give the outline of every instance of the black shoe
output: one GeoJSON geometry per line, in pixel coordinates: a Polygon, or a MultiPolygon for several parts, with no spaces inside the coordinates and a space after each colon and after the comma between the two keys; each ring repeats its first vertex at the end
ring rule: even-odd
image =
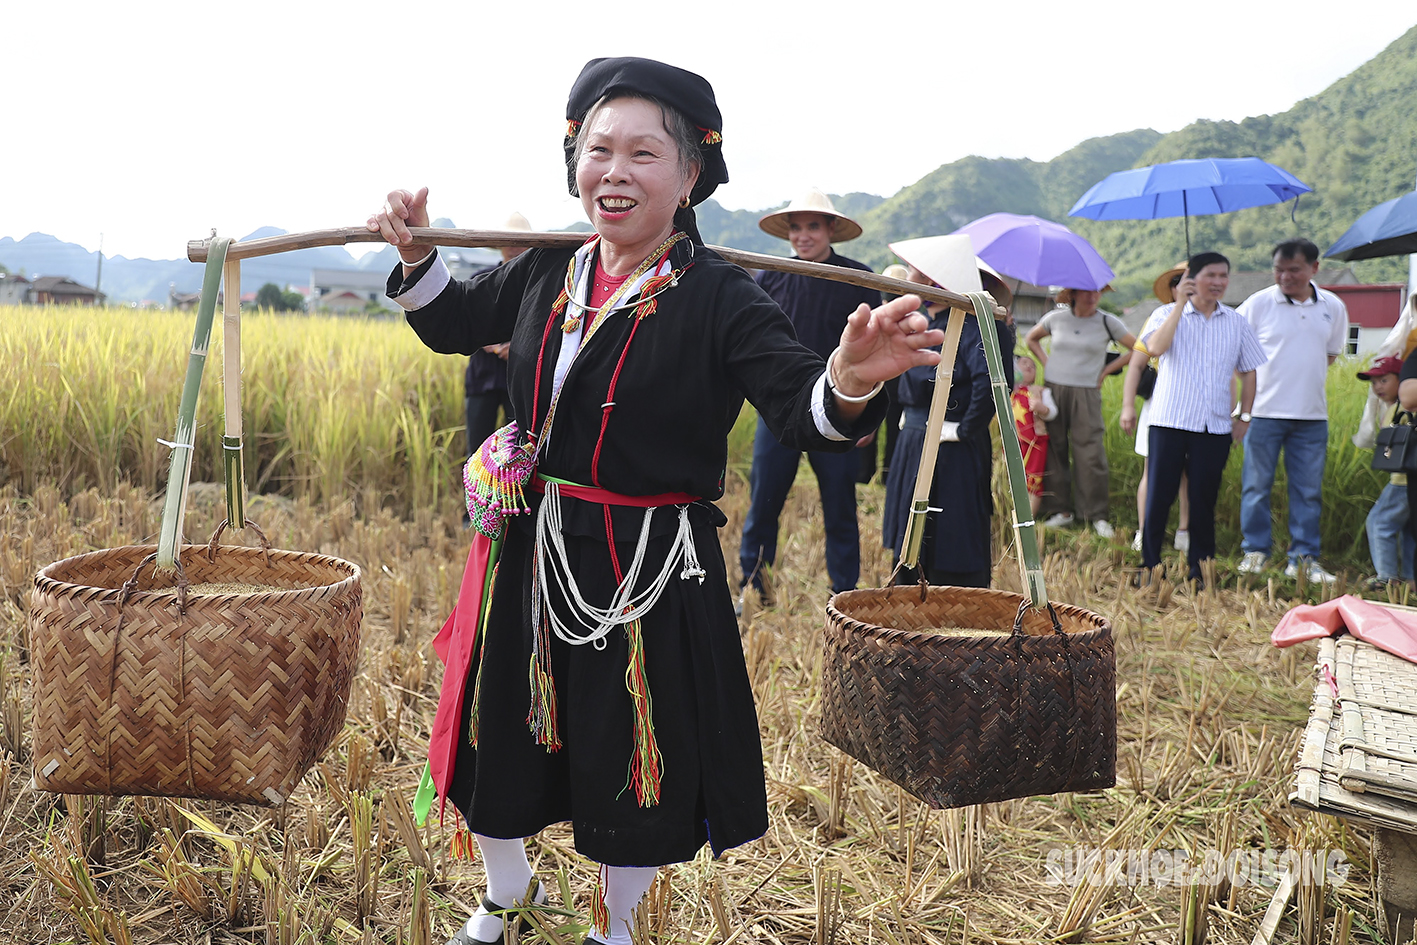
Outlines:
{"type": "MultiPolygon", "coordinates": [[[[505,932],[500,932],[494,940],[477,939],[468,934],[466,921],[448,941],[446,945],[503,945],[505,938],[505,932]]],[[[500,913],[510,911],[505,907],[496,904],[484,896],[481,903],[482,908],[489,913],[500,913]]],[[[533,899],[534,905],[544,905],[547,900],[547,893],[544,884],[538,883],[537,891],[533,899]]],[[[531,926],[524,917],[519,917],[518,936],[524,936],[531,931],[531,926]]]]}

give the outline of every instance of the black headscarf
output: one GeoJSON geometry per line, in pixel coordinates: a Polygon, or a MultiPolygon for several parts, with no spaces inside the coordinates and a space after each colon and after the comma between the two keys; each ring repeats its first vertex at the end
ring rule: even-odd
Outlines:
{"type": "MultiPolygon", "coordinates": [[[[590,108],[611,92],[624,91],[650,96],[682,114],[702,134],[699,141],[700,173],[690,196],[691,208],[710,196],[720,184],[727,182],[728,176],[722,152],[722,119],[710,83],[700,75],[654,60],[632,57],[594,59],[586,64],[573,86],[567,104],[567,130],[564,142],[569,192],[577,196],[575,157],[576,137],[590,108]]],[[[692,209],[681,209],[675,216],[675,225],[687,232],[696,242],[700,242],[692,209]]]]}

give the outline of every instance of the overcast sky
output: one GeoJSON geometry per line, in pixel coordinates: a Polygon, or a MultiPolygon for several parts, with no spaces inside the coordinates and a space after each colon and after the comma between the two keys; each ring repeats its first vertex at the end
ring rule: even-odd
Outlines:
{"type": "Polygon", "coordinates": [[[703,74],[714,85],[725,120],[725,154],[732,179],[716,195],[726,207],[761,209],[815,186],[831,192],[866,191],[888,196],[938,166],[968,154],[1049,159],[1085,138],[1145,127],[1171,132],[1199,118],[1235,120],[1285,110],[1361,65],[1417,22],[1413,0],[1369,0],[1345,7],[1300,0],[1191,5],[1193,20],[1183,22],[1185,5],[1043,0],[897,0],[888,3],[668,2],[367,3],[248,0],[232,4],[16,0],[4,14],[7,131],[0,152],[0,237],[42,231],[94,249],[103,233],[105,254],[173,258],[212,228],[237,237],[265,224],[295,231],[361,223],[393,186],[430,186],[430,210],[464,227],[495,226],[517,209],[542,229],[584,220],[579,203],[567,196],[560,152],[566,92],[586,59],[610,55],[650,55],[703,74]]]}

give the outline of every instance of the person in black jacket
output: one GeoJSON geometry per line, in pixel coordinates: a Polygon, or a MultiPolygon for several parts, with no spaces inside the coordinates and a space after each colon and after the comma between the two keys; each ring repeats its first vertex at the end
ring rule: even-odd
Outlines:
{"type": "MultiPolygon", "coordinates": [[[[992,559],[990,538],[992,450],[989,425],[995,410],[978,318],[966,314],[954,365],[944,427],[934,447],[936,458],[929,502],[934,511],[928,515],[919,564],[931,585],[987,587],[991,584],[992,559]]],[[[906,372],[898,382],[897,397],[903,408],[901,432],[890,464],[883,515],[883,544],[900,560],[922,453],[932,447],[926,443],[926,424],[935,387],[935,368],[915,367],[906,372]]],[[[956,282],[955,291],[977,287],[958,283],[961,274],[973,275],[976,260],[966,243],[949,243],[953,236],[891,244],[892,249],[910,264],[909,280],[924,285],[956,282]]],[[[987,319],[998,337],[1008,384],[1012,388],[1014,334],[1005,322],[987,319]]],[[[933,328],[945,329],[948,310],[933,303],[926,307],[933,328]]],[[[913,583],[919,579],[915,569],[900,569],[897,583],[913,583]]]]}
{"type": "Polygon", "coordinates": [[[488,897],[452,940],[459,945],[502,941],[499,904],[517,905],[533,881],[523,841],[551,823],[571,821],[577,850],[601,865],[588,942],[627,943],[634,910],[660,865],[692,859],[706,842],[715,852],[750,841],[767,829],[766,796],[756,715],[716,530],[726,519],[713,503],[723,492],[728,436],[746,396],[778,439],[796,449],[849,451],[884,415],[883,383],[911,366],[933,364],[940,337],[917,312],[918,296],[851,313],[828,360],[800,344],[778,305],[745,273],[702,245],[691,208],[726,180],[721,119],[710,85],[702,77],[652,60],[622,57],[588,62],[569,95],[565,143],[569,184],[597,230],[579,249],[535,249],[463,283],[452,279],[436,252],[414,244],[408,227],[428,226],[427,189],[394,191],[368,225],[397,246],[405,263],[390,274],[388,291],[426,345],[456,355],[509,340],[508,388],[519,429],[488,471],[487,483],[525,482],[526,510],[483,532],[486,510],[521,511],[516,491],[478,490],[477,534],[455,610],[433,643],[447,664],[430,739],[430,787],[462,813],[487,869],[488,897]]]}
{"type": "MultiPolygon", "coordinates": [[[[745,518],[740,546],[741,583],[738,610],[743,606],[742,592],[749,586],[762,593],[765,573],[775,564],[780,517],[804,452],[782,444],[760,417],[756,430],[750,480],[750,508],[745,518]]],[[[777,302],[792,323],[799,341],[825,359],[835,346],[848,316],[863,304],[873,308],[882,304],[879,291],[802,275],[764,271],[755,276],[760,286],[777,302]]],[[[859,578],[860,556],[855,489],[860,460],[856,454],[813,450],[806,454],[819,485],[826,539],[826,565],[833,592],[854,589],[859,578]]],[[[779,212],[764,215],[759,225],[766,233],[790,240],[797,258],[870,272],[870,267],[834,252],[832,242],[852,240],[862,233],[859,224],[834,209],[828,196],[814,189],[779,212]]]]}

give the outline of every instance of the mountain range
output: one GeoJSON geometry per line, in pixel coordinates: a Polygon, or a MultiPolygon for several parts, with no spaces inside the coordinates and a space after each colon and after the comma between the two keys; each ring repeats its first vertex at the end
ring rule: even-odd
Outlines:
{"type": "MultiPolygon", "coordinates": [[[[1417,171],[1417,30],[1416,26],[1354,72],[1284,112],[1232,122],[1203,120],[1166,135],[1144,128],[1084,141],[1049,161],[969,156],[942,166],[888,198],[859,192],[833,198],[838,209],[861,222],[864,235],[839,249],[879,270],[895,260],[886,245],[889,241],[950,232],[973,219],[998,210],[1060,220],[1091,241],[1116,271],[1114,303],[1128,304],[1148,294],[1153,276],[1184,256],[1183,220],[1097,222],[1065,215],[1086,188],[1114,171],[1183,158],[1259,156],[1287,169],[1314,188],[1293,207],[1284,204],[1189,220],[1192,250],[1213,249],[1229,255],[1236,270],[1268,269],[1270,247],[1281,239],[1302,234],[1326,249],[1362,213],[1379,203],[1412,190],[1417,171]]],[[[128,259],[118,256],[104,259],[102,287],[112,301],[166,300],[169,283],[184,293],[199,289],[203,268],[183,260],[128,259]]],[[[384,269],[393,267],[392,246],[357,260],[341,247],[323,247],[245,261],[242,280],[254,288],[262,284],[306,285],[312,268],[384,269]]],[[[0,238],[0,265],[31,275],[65,275],[92,285],[98,254],[34,232],[23,239],[0,238]]],[[[760,231],[756,221],[774,208],[729,211],[710,199],[698,207],[699,229],[707,242],[780,255],[791,253],[787,244],[760,231]]],[[[1406,258],[1355,262],[1356,273],[1363,282],[1405,281],[1406,258]]],[[[242,239],[283,233],[267,226],[242,239]]]]}

